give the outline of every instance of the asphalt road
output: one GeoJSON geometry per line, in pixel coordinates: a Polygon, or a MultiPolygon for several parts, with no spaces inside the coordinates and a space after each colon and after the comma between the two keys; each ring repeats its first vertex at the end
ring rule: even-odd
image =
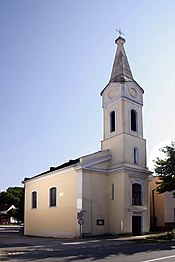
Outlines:
{"type": "Polygon", "coordinates": [[[35,237],[28,237],[21,234],[17,228],[0,227],[0,261],[9,261],[14,262],[19,261],[38,261],[49,262],[62,261],[69,262],[80,261],[78,262],[95,261],[136,262],[154,262],[158,261],[162,262],[175,262],[175,242],[153,243],[147,242],[142,239],[122,238],[110,238],[74,239],[59,239],[35,237]]]}

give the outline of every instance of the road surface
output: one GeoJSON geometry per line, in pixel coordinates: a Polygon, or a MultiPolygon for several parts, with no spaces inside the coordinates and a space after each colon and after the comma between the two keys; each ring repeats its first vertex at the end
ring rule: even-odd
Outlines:
{"type": "Polygon", "coordinates": [[[130,238],[114,238],[108,237],[104,238],[70,239],[59,239],[35,237],[23,236],[19,229],[15,227],[7,228],[9,227],[0,227],[0,261],[21,262],[21,261],[46,262],[52,262],[59,261],[72,262],[76,261],[83,262],[91,261],[128,262],[175,262],[175,242],[156,243],[152,243],[141,240],[130,238]]]}

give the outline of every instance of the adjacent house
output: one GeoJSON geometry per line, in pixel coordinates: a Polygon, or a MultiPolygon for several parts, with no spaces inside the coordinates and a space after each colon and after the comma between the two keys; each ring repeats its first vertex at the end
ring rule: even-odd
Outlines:
{"type": "Polygon", "coordinates": [[[175,198],[173,198],[173,193],[171,192],[167,192],[160,194],[156,191],[157,184],[155,183],[159,182],[159,177],[155,176],[154,176],[152,181],[150,183],[150,200],[151,204],[150,204],[151,224],[151,229],[154,230],[164,231],[167,230],[172,230],[175,226],[175,198]]]}
{"type": "Polygon", "coordinates": [[[0,224],[7,224],[14,223],[16,222],[13,217],[10,217],[8,213],[10,210],[15,209],[17,208],[13,205],[5,204],[0,204],[0,224]]]}

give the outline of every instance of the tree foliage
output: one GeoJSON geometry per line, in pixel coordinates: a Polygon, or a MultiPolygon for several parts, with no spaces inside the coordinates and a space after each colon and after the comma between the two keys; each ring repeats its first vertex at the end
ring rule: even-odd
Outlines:
{"type": "MultiPolygon", "coordinates": [[[[160,180],[160,182],[157,182],[157,186],[158,185],[156,189],[158,193],[170,192],[175,191],[175,142],[172,142],[170,146],[166,146],[159,150],[164,153],[165,158],[164,159],[160,159],[158,156],[156,160],[154,160],[155,170],[156,175],[158,175],[160,180]]],[[[173,196],[175,197],[175,192],[173,192],[173,196]]]]}
{"type": "MultiPolygon", "coordinates": [[[[0,204],[6,205],[5,204],[9,205],[13,205],[17,208],[13,212],[13,217],[19,221],[24,221],[24,188],[22,187],[10,187],[5,191],[0,192],[0,204]]],[[[12,212],[12,211],[10,211],[8,212],[12,212]]]]}

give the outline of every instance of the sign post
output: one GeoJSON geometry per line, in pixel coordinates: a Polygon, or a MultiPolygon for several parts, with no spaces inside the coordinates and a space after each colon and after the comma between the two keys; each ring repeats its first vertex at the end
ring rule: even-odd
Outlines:
{"type": "Polygon", "coordinates": [[[83,210],[79,212],[78,211],[77,216],[78,223],[80,226],[80,239],[82,236],[82,226],[84,223],[84,212],[85,212],[87,211],[83,210]]]}

